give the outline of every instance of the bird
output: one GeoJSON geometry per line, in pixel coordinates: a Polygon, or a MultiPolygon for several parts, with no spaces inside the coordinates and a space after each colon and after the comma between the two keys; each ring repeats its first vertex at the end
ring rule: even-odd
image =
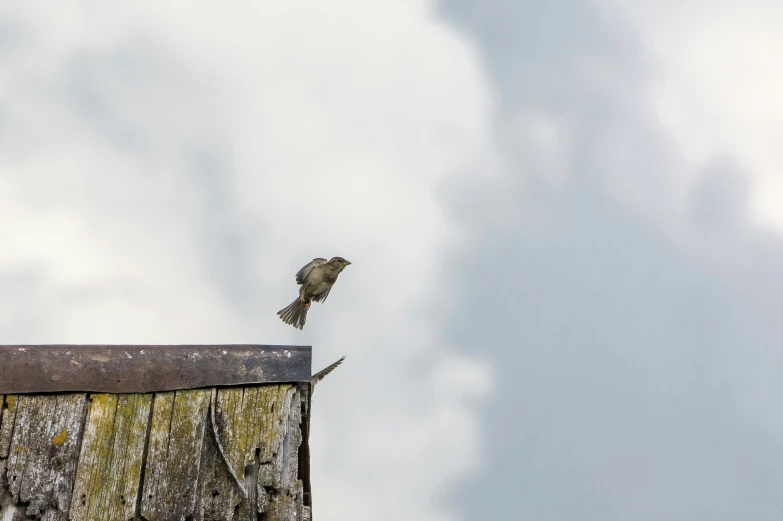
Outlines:
{"type": "Polygon", "coordinates": [[[299,297],[288,306],[277,312],[283,322],[301,330],[305,324],[307,312],[312,302],[324,302],[342,270],[352,263],[339,256],[333,258],[328,261],[324,258],[316,258],[299,270],[296,275],[296,281],[300,286],[299,297]]]}
{"type": "Polygon", "coordinates": [[[311,378],[311,383],[309,391],[310,396],[312,397],[315,385],[331,372],[344,361],[346,357],[342,356],[339,360],[333,363],[322,370],[315,374],[311,378]]]}

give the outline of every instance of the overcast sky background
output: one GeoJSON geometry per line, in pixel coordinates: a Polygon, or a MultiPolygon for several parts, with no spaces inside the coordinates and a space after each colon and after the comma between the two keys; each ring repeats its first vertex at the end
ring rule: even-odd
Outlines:
{"type": "Polygon", "coordinates": [[[316,371],[346,353],[348,361],[320,385],[314,401],[312,444],[315,514],[319,520],[483,521],[491,518],[541,521],[776,520],[783,517],[782,325],[776,314],[783,304],[783,72],[783,5],[765,0],[669,1],[498,0],[277,2],[138,2],[119,5],[88,1],[60,5],[31,1],[0,6],[0,343],[252,343],[313,345],[316,371]],[[304,332],[285,326],[274,313],[296,297],[295,272],[313,257],[335,255],[352,260],[326,304],[313,306],[304,332]]]}

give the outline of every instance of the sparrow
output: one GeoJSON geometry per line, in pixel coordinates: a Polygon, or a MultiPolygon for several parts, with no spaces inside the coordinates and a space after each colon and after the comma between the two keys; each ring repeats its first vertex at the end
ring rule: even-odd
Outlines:
{"type": "Polygon", "coordinates": [[[311,383],[309,392],[311,397],[313,393],[315,385],[331,372],[344,361],[346,357],[344,356],[339,359],[339,360],[332,364],[315,374],[311,378],[311,383]]]}
{"type": "Polygon", "coordinates": [[[305,324],[307,312],[312,302],[324,302],[342,270],[351,263],[341,257],[334,257],[328,261],[323,258],[316,258],[299,270],[296,275],[296,281],[300,286],[299,297],[288,306],[277,312],[283,322],[301,330],[305,324]]]}

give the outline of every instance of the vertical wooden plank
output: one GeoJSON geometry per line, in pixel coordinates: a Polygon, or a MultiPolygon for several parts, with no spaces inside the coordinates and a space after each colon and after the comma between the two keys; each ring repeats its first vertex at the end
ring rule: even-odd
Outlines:
{"type": "Polygon", "coordinates": [[[155,509],[157,502],[156,498],[160,498],[166,492],[165,488],[166,466],[168,454],[169,432],[175,393],[175,392],[156,393],[153,398],[152,413],[148,444],[146,465],[144,471],[144,484],[142,493],[141,510],[143,516],[149,521],[155,521],[153,515],[157,513],[155,509]]]}
{"type": "Polygon", "coordinates": [[[76,453],[80,438],[86,395],[81,392],[62,395],[25,396],[19,397],[17,416],[13,432],[9,454],[7,476],[11,495],[16,503],[27,503],[26,515],[51,520],[65,519],[70,505],[70,496],[75,468],[76,453]]]}
{"type": "Polygon", "coordinates": [[[8,458],[13,429],[16,418],[18,397],[14,395],[6,395],[4,400],[2,418],[0,421],[0,459],[4,459],[8,458]]]}
{"type": "Polygon", "coordinates": [[[206,461],[202,471],[199,495],[199,521],[221,519],[236,521],[256,519],[258,513],[266,514],[268,521],[301,519],[302,485],[298,478],[298,448],[302,439],[300,427],[301,415],[298,388],[290,385],[246,387],[242,389],[222,389],[218,391],[215,414],[217,434],[224,449],[225,459],[216,451],[205,454],[206,461]],[[245,498],[225,467],[229,467],[240,479],[248,497],[245,498]]]}
{"type": "Polygon", "coordinates": [[[141,509],[141,515],[149,521],[183,521],[194,515],[200,463],[210,395],[210,390],[186,390],[173,393],[164,393],[156,394],[154,403],[148,455],[141,509]],[[161,406],[158,406],[158,398],[164,394],[161,406]]]}
{"type": "Polygon", "coordinates": [[[4,448],[4,444],[2,439],[3,421],[3,417],[6,416],[6,410],[5,395],[0,395],[0,514],[2,511],[2,501],[3,491],[5,487],[4,480],[5,471],[7,455],[7,447],[4,448]]]}
{"type": "Polygon", "coordinates": [[[122,476],[121,480],[115,479],[115,500],[119,499],[120,505],[126,506],[117,520],[129,520],[131,515],[135,515],[139,497],[144,452],[153,394],[139,394],[137,395],[121,395],[115,422],[116,440],[114,450],[113,470],[116,475],[122,476]]]}
{"type": "Polygon", "coordinates": [[[6,470],[7,470],[10,447],[14,425],[16,417],[17,403],[17,397],[14,395],[5,395],[0,422],[0,511],[3,520],[8,519],[14,520],[24,513],[16,508],[13,498],[10,493],[6,470]]]}
{"type": "Polygon", "coordinates": [[[17,502],[24,471],[26,458],[29,451],[27,444],[28,432],[32,423],[31,418],[31,398],[25,394],[18,397],[17,404],[16,420],[13,427],[8,455],[6,474],[8,485],[8,490],[17,502]]]}
{"type": "Polygon", "coordinates": [[[39,495],[44,500],[40,507],[45,512],[41,521],[66,521],[70,510],[73,485],[78,457],[78,452],[82,436],[83,420],[86,411],[87,393],[70,393],[55,396],[55,418],[50,433],[47,457],[42,460],[44,476],[42,480],[30,482],[30,489],[25,494],[31,496],[39,495]],[[48,479],[45,473],[48,466],[48,479]]]}
{"type": "MultiPolygon", "coordinates": [[[[214,438],[213,427],[210,423],[207,428],[208,432],[206,437],[204,454],[199,483],[198,521],[238,521],[242,518],[235,517],[235,509],[241,505],[245,498],[231,474],[229,468],[219,451],[214,438]]],[[[215,418],[218,432],[226,456],[233,455],[236,451],[233,445],[235,437],[222,434],[233,427],[233,423],[226,421],[226,418],[233,418],[236,413],[241,410],[245,388],[229,388],[217,390],[215,418]]],[[[243,479],[244,469],[233,468],[234,473],[239,479],[243,479]]],[[[236,461],[237,456],[230,456],[236,461]]]]}
{"type": "Polygon", "coordinates": [[[271,456],[270,465],[261,468],[267,471],[259,474],[258,487],[259,491],[263,490],[266,494],[258,496],[258,508],[268,504],[265,512],[267,521],[279,521],[300,520],[303,516],[303,483],[298,478],[298,450],[302,441],[301,422],[300,390],[293,386],[285,390],[285,395],[277,400],[276,416],[283,420],[279,422],[268,422],[266,426],[269,444],[277,449],[271,456]]]}
{"type": "Polygon", "coordinates": [[[117,403],[117,395],[109,394],[92,394],[90,400],[78,464],[73,494],[73,504],[71,510],[71,515],[74,520],[90,519],[85,514],[91,511],[91,507],[94,502],[99,502],[98,498],[103,490],[101,481],[108,475],[109,462],[111,458],[110,453],[112,445],[112,433],[117,403]]]}
{"type": "Polygon", "coordinates": [[[87,420],[73,493],[74,503],[70,515],[70,521],[84,521],[98,519],[109,521],[125,521],[134,517],[139,492],[144,446],[152,399],[152,394],[109,395],[93,395],[87,420]]]}
{"type": "MultiPolygon", "coordinates": [[[[248,388],[218,390],[216,402],[216,431],[223,447],[225,459],[223,463],[239,480],[243,481],[245,472],[245,453],[253,442],[247,439],[246,426],[243,422],[233,421],[244,413],[246,404],[245,400],[249,390],[248,388]]],[[[242,490],[238,489],[238,484],[234,482],[228,482],[232,497],[239,501],[247,492],[246,488],[242,482],[242,490]]]]}
{"type": "Polygon", "coordinates": [[[212,427],[208,425],[203,448],[202,464],[200,469],[197,510],[195,519],[199,521],[240,521],[234,516],[235,508],[242,502],[242,496],[236,488],[233,477],[229,474],[228,467],[224,464],[213,435],[210,431],[212,427]]]}
{"type": "Polygon", "coordinates": [[[174,512],[181,512],[182,519],[193,515],[195,511],[197,484],[204,436],[207,423],[207,416],[210,398],[210,390],[189,390],[185,391],[177,391],[171,423],[169,455],[169,472],[170,484],[174,485],[171,491],[174,498],[174,512]]]}
{"type": "Polygon", "coordinates": [[[39,516],[45,508],[45,500],[42,496],[40,487],[38,490],[39,494],[35,494],[34,488],[37,483],[41,481],[44,470],[43,465],[46,455],[44,449],[51,439],[51,433],[55,420],[56,402],[49,396],[41,396],[29,397],[25,396],[25,399],[32,399],[32,403],[26,408],[33,413],[27,418],[31,424],[24,439],[18,440],[15,435],[12,444],[16,441],[25,448],[26,456],[21,475],[12,486],[12,492],[17,502],[29,502],[26,513],[31,516],[39,516]]]}
{"type": "Polygon", "coordinates": [[[153,395],[93,395],[87,409],[84,394],[37,396],[0,396],[0,469],[7,467],[5,474],[0,471],[0,519],[18,521],[37,519],[45,521],[127,520],[143,518],[149,521],[170,520],[251,521],[263,514],[265,521],[300,521],[309,516],[302,505],[303,485],[299,478],[298,450],[302,442],[300,388],[288,384],[222,389],[216,392],[215,428],[223,453],[217,447],[209,418],[210,390],[193,390],[164,393],[153,395]],[[150,431],[143,482],[143,495],[138,499],[148,424],[150,431]],[[82,435],[81,453],[65,457],[57,451],[67,451],[69,443],[77,446],[82,435]],[[72,500],[67,496],[73,482],[72,500]],[[241,489],[231,472],[239,479],[241,489]]]}
{"type": "Polygon", "coordinates": [[[223,442],[229,464],[233,467],[238,476],[243,476],[245,468],[258,460],[259,464],[266,465],[273,461],[274,455],[279,453],[282,439],[282,431],[286,430],[291,407],[286,404],[286,399],[292,388],[289,384],[279,386],[261,386],[244,388],[244,393],[241,403],[237,404],[226,403],[232,407],[223,412],[219,392],[218,411],[224,425],[219,424],[218,431],[223,442]]]}
{"type": "MultiPolygon", "coordinates": [[[[11,494],[16,502],[25,501],[21,497],[22,485],[28,472],[34,472],[36,468],[36,461],[42,449],[41,437],[49,432],[53,422],[54,400],[48,400],[46,396],[21,395],[19,399],[18,411],[9,454],[8,471],[9,489],[11,494]]],[[[28,482],[36,476],[31,476],[27,478],[28,482]]],[[[36,505],[30,505],[35,511],[36,505]]]]}

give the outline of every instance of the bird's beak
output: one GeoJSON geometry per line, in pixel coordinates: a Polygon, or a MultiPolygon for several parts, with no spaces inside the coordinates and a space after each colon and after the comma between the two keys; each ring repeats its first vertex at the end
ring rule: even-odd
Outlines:
{"type": "Polygon", "coordinates": [[[344,260],[344,263],[346,266],[351,264],[351,262],[346,260],[344,260]]]}

